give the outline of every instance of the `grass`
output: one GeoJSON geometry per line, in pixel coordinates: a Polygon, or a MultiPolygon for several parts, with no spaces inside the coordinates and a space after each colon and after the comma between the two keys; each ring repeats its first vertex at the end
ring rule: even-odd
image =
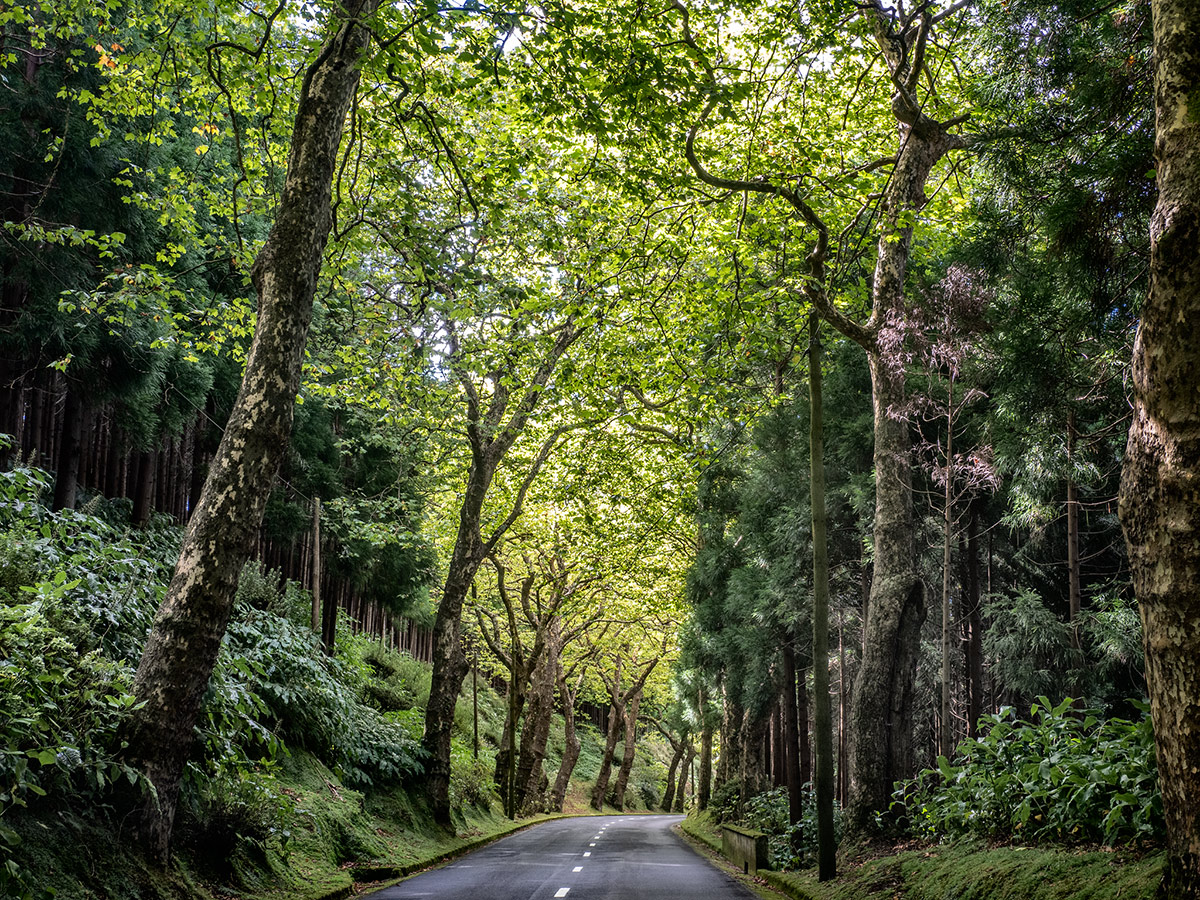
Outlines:
{"type": "MultiPolygon", "coordinates": [[[[838,857],[839,877],[826,883],[818,883],[815,870],[759,873],[770,885],[799,900],[859,900],[900,897],[906,900],[1119,900],[1152,900],[1162,876],[1164,853],[1126,850],[1007,846],[993,847],[977,841],[961,841],[949,844],[880,849],[852,857],[844,852],[838,857]]],[[[682,826],[687,833],[716,849],[720,846],[719,828],[707,813],[691,814],[682,826]]]]}
{"type": "Polygon", "coordinates": [[[5,824],[15,828],[23,840],[12,854],[34,887],[34,900],[48,899],[50,890],[56,900],[267,900],[313,900],[346,896],[401,877],[549,816],[540,816],[513,822],[489,808],[470,809],[456,820],[453,833],[436,826],[425,804],[401,789],[369,796],[342,785],[333,772],[312,756],[298,751],[284,760],[276,782],[295,807],[290,824],[290,839],[284,847],[276,843],[264,848],[242,844],[230,858],[213,858],[181,828],[171,865],[164,871],[131,851],[127,836],[100,812],[78,813],[64,807],[43,806],[33,814],[6,816],[5,824]]]}

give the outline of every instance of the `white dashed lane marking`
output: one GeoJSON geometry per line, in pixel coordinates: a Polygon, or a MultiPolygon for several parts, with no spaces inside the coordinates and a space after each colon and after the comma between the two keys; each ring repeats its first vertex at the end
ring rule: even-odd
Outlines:
{"type": "Polygon", "coordinates": [[[562,898],[566,896],[571,888],[566,887],[562,887],[553,895],[557,898],[562,898]]]}
{"type": "Polygon", "coordinates": [[[582,871],[582,866],[577,866],[573,868],[573,873],[578,873],[582,871]]]}

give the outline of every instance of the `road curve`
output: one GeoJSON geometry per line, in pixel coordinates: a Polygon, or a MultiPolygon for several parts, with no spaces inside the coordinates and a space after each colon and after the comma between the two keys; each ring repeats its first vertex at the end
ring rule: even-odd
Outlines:
{"type": "Polygon", "coordinates": [[[369,896],[373,900],[554,900],[758,900],[755,894],[699,856],[669,827],[681,820],[680,816],[637,816],[579,817],[546,822],[505,838],[440,868],[413,877],[369,896]]]}

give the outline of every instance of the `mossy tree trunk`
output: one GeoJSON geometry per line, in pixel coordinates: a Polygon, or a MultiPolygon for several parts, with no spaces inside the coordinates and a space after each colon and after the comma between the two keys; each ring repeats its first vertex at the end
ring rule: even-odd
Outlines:
{"type": "Polygon", "coordinates": [[[270,489],[289,439],[318,276],[331,222],[331,186],[346,115],[359,81],[359,66],[371,34],[362,21],[373,14],[379,0],[349,0],[333,8],[329,39],[306,72],[300,93],[285,181],[274,226],[250,273],[259,297],[258,321],[239,395],[187,530],[168,592],[155,617],[132,689],[139,703],[125,729],[127,761],[145,773],[155,789],[142,808],[140,837],[159,860],[167,860],[180,783],[194,738],[193,729],[230,615],[238,576],[253,546],[270,489]]]}
{"type": "Polygon", "coordinates": [[[562,812],[569,781],[576,765],[581,751],[581,742],[577,734],[575,724],[575,697],[582,679],[573,686],[569,686],[567,676],[560,664],[558,671],[558,687],[562,712],[564,719],[564,752],[551,794],[548,806],[549,811],[562,812]]]}
{"type": "Polygon", "coordinates": [[[1147,682],[1150,695],[1166,827],[1167,867],[1161,895],[1170,900],[1196,900],[1200,893],[1200,669],[1200,449],[1200,0],[1152,0],[1154,27],[1157,204],[1151,223],[1150,287],[1133,352],[1134,413],[1121,484],[1120,510],[1129,549],[1133,581],[1143,623],[1147,682]]]}
{"type": "Polygon", "coordinates": [[[641,697],[640,690],[627,701],[624,719],[624,747],[622,759],[614,789],[614,796],[613,805],[618,810],[624,811],[625,797],[629,779],[636,753],[637,728],[641,697]]]}

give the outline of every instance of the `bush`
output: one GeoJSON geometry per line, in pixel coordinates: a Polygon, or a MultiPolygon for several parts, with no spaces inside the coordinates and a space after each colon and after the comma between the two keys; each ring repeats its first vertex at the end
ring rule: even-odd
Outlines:
{"type": "Polygon", "coordinates": [[[211,737],[225,740],[229,752],[234,742],[258,741],[265,751],[272,752],[275,736],[267,721],[274,725],[279,737],[307,748],[336,771],[347,784],[358,786],[397,782],[421,770],[420,749],[403,728],[357,700],[357,673],[338,660],[325,658],[313,633],[269,612],[241,606],[230,627],[209,695],[211,709],[221,711],[211,737]]]}
{"type": "MultiPolygon", "coordinates": [[[[815,794],[810,783],[802,787],[802,814],[799,822],[791,825],[789,797],[786,788],[777,788],[752,797],[746,803],[742,823],[763,832],[768,836],[768,850],[772,866],[778,870],[802,868],[816,864],[818,848],[817,817],[815,794]]],[[[842,826],[841,809],[835,805],[834,810],[835,842],[840,841],[842,826]]]]}
{"type": "Polygon", "coordinates": [[[1162,835],[1162,806],[1158,786],[1153,735],[1146,704],[1135,704],[1145,714],[1138,723],[1116,718],[1104,721],[1087,711],[1075,709],[1070,698],[1055,707],[1043,695],[1031,707],[1031,721],[1018,719],[1010,707],[980,719],[981,735],[959,744],[957,766],[940,756],[937,770],[927,770],[919,780],[899,786],[897,803],[906,807],[916,830],[932,835],[973,833],[992,838],[1020,835],[1033,840],[1102,841],[1107,844],[1125,843],[1162,835]]]}
{"type": "Polygon", "coordinates": [[[263,854],[271,848],[285,855],[290,839],[295,807],[290,797],[275,787],[274,779],[269,773],[225,765],[214,776],[198,780],[201,788],[186,795],[183,806],[182,839],[192,846],[194,858],[222,875],[230,875],[235,855],[250,850],[263,854]]]}
{"type": "Polygon", "coordinates": [[[735,822],[740,819],[740,808],[741,802],[739,782],[730,780],[719,786],[711,795],[708,809],[716,823],[735,822]]]}
{"type": "Polygon", "coordinates": [[[385,712],[409,710],[415,707],[424,708],[428,701],[432,674],[430,665],[418,661],[407,653],[388,650],[378,643],[372,642],[362,657],[370,670],[365,685],[365,698],[373,705],[385,712]]]}

